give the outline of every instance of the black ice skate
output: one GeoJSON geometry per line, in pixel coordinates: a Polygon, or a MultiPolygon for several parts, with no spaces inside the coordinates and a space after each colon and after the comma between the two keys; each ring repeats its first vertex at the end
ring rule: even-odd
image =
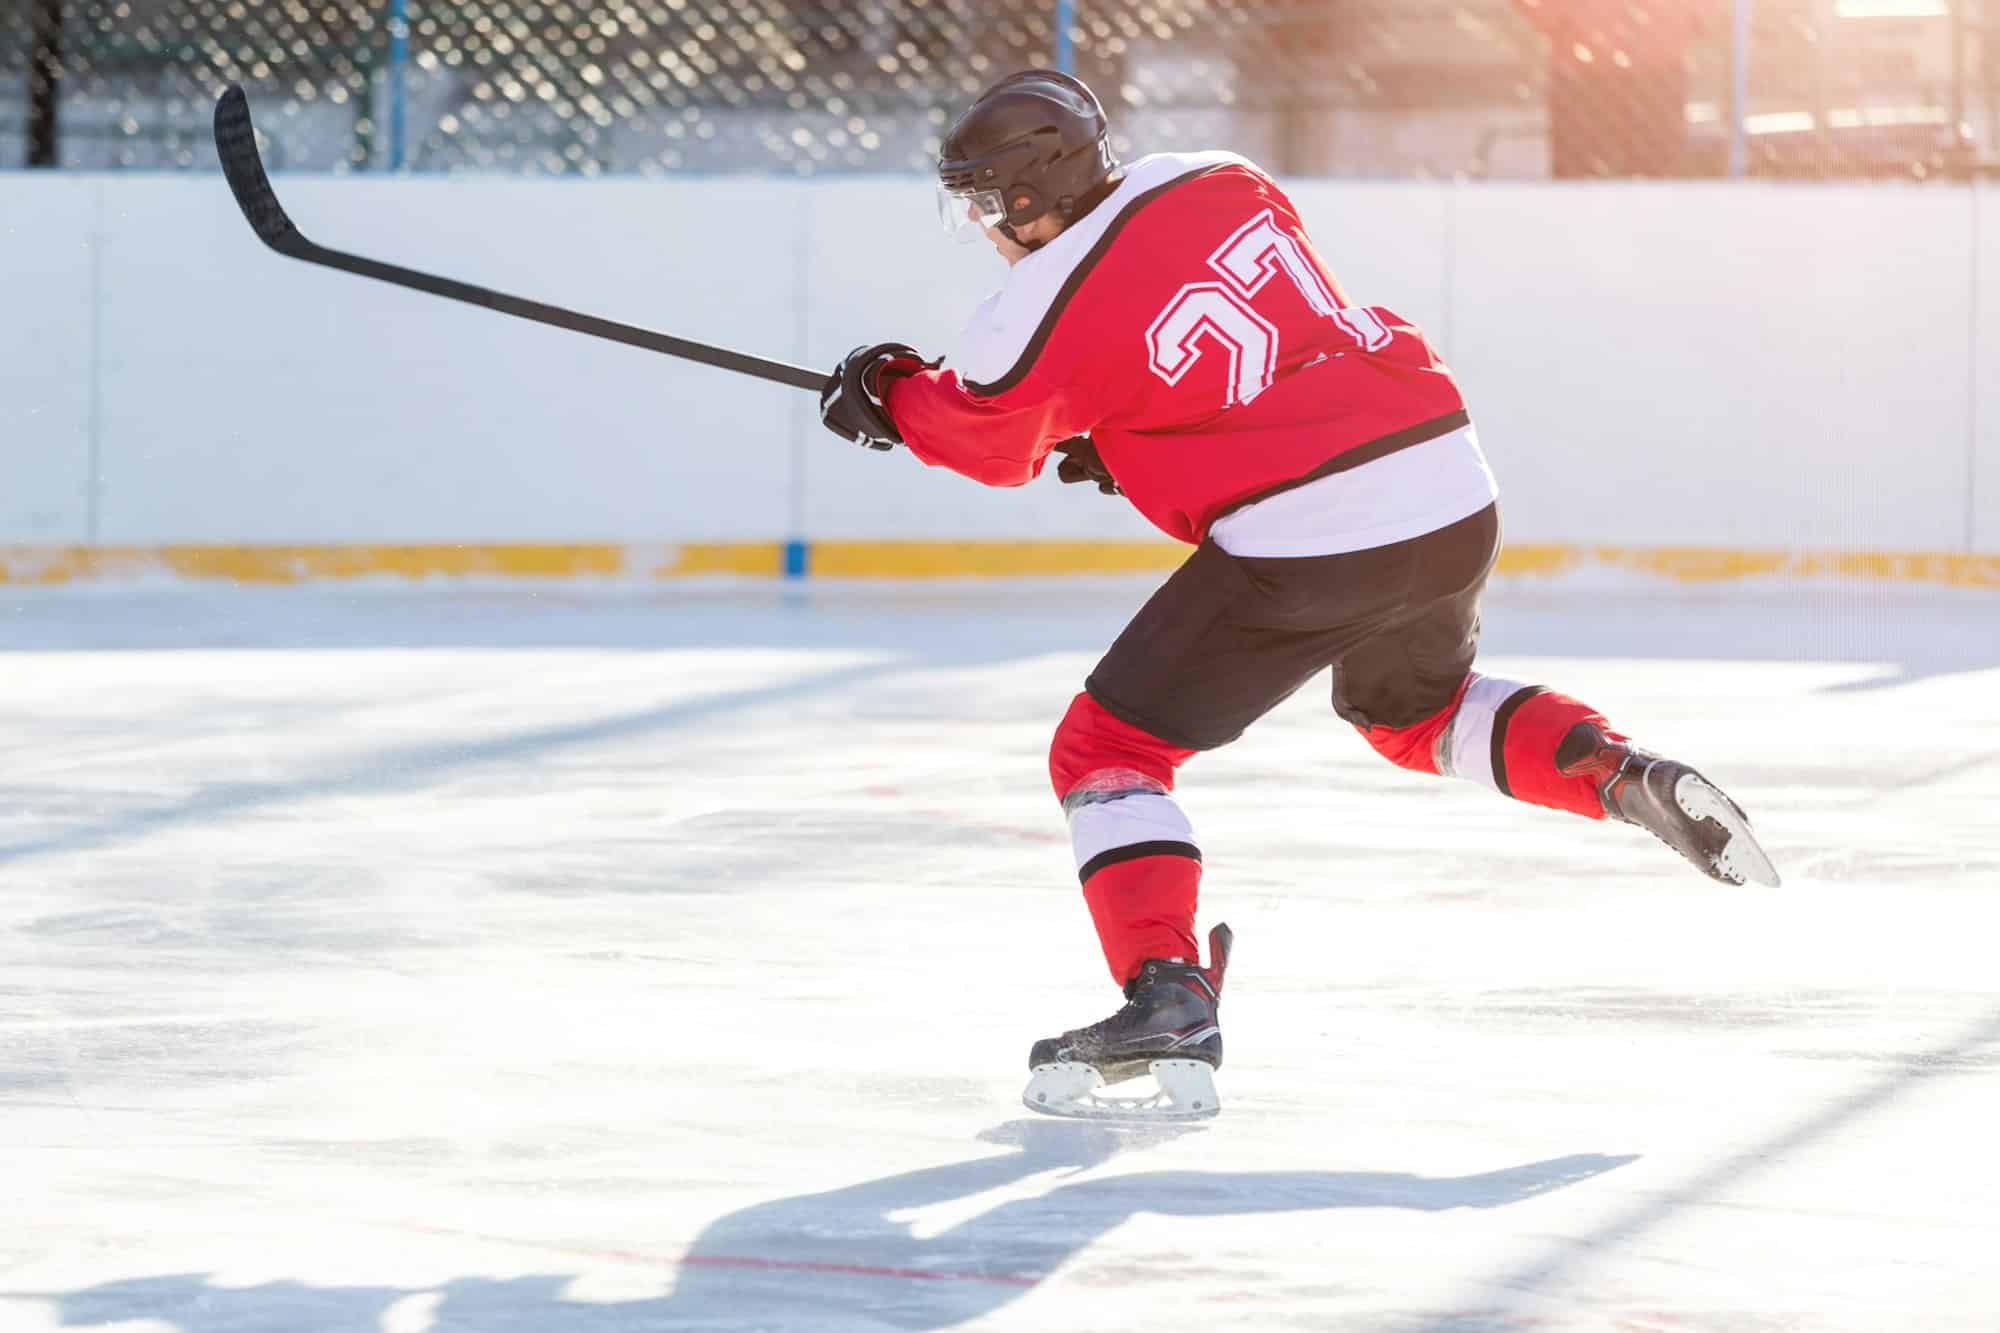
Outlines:
{"type": "Polygon", "coordinates": [[[1688,766],[1611,739],[1597,726],[1585,722],[1571,729],[1557,751],[1556,766],[1563,775],[1594,777],[1607,815],[1647,829],[1713,879],[1740,886],[1747,879],[1771,887],[1779,886],[1779,875],[1755,837],[1746,815],[1729,797],[1688,766]]]}
{"type": "Polygon", "coordinates": [[[1209,934],[1210,965],[1149,959],[1126,987],[1127,1004],[1114,1015],[1095,1024],[1035,1042],[1030,1052],[1031,1080],[1023,1096],[1028,1108],[1047,1114],[1083,1118],[1143,1120],[1205,1119],[1220,1110],[1212,1073],[1223,1057],[1217,1007],[1234,935],[1226,925],[1217,925],[1209,934]],[[1138,1096],[1115,1098],[1098,1095],[1101,1088],[1151,1073],[1158,1090],[1138,1096]]]}

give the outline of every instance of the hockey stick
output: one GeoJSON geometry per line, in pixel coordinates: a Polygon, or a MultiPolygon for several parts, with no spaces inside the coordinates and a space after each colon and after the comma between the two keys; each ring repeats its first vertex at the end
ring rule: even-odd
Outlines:
{"type": "Polygon", "coordinates": [[[279,202],[258,154],[247,98],[240,86],[230,85],[217,102],[213,132],[223,170],[236,201],[259,239],[279,254],[569,330],[807,390],[819,390],[826,378],[825,372],[668,335],[323,247],[302,236],[279,202]]]}

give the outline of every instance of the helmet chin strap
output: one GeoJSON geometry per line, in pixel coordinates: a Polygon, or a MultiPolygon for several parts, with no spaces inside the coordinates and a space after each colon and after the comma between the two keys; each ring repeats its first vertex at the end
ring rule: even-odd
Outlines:
{"type": "Polygon", "coordinates": [[[1047,243],[1039,240],[1032,241],[1024,239],[1018,235],[1010,221],[1002,220],[996,228],[1013,243],[1030,252],[1037,251],[1047,243]]]}

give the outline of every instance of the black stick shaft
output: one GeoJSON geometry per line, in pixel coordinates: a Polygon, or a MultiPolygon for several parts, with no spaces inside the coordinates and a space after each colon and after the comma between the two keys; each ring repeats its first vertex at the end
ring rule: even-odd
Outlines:
{"type": "Polygon", "coordinates": [[[517,317],[806,390],[819,391],[827,377],[824,372],[634,326],[321,246],[302,235],[277,199],[258,154],[246,96],[233,84],[217,102],[214,130],[218,154],[231,190],[251,227],[268,247],[288,257],[470,304],[517,317]]]}
{"type": "Polygon", "coordinates": [[[363,257],[337,251],[304,240],[302,248],[285,252],[299,259],[560,328],[816,392],[828,377],[826,372],[690,340],[363,257]]]}

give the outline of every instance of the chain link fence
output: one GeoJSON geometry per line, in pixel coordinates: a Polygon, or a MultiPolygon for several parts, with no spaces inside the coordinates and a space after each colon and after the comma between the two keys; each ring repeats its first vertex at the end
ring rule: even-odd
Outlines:
{"type": "Polygon", "coordinates": [[[172,169],[213,165],[206,124],[215,93],[232,80],[249,88],[276,169],[580,174],[750,171],[792,173],[926,170],[954,112],[1005,71],[1066,61],[1105,98],[1121,154],[1229,146],[1285,173],[1377,177],[1923,177],[1962,175],[2000,159],[2000,0],[835,0],[0,0],[0,166],[172,169]]]}

